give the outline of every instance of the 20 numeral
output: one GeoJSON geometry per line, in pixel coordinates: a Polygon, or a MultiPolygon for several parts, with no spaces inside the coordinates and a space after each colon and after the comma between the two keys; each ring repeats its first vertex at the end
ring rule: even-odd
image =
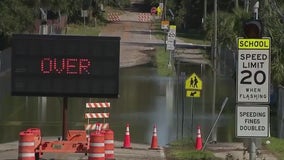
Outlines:
{"type": "Polygon", "coordinates": [[[266,80],[266,76],[264,72],[265,71],[256,71],[253,76],[252,72],[249,70],[244,70],[240,73],[246,75],[241,79],[240,83],[243,84],[252,84],[252,81],[256,82],[254,83],[260,85],[264,84],[266,80]],[[259,79],[257,78],[260,77],[259,79]],[[251,79],[252,78],[254,79],[251,79]]]}

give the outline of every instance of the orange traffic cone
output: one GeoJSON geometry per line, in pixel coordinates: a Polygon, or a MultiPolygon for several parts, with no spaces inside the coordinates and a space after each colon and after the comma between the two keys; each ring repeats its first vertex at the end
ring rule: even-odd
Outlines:
{"type": "Polygon", "coordinates": [[[152,139],[151,146],[149,149],[158,150],[160,149],[158,145],[157,129],[156,125],[155,124],[154,126],[152,139]]]}
{"type": "Polygon", "coordinates": [[[129,124],[127,122],[126,129],[124,140],[123,147],[121,148],[132,149],[131,145],[130,136],[129,128],[129,124]]]}
{"type": "Polygon", "coordinates": [[[198,126],[197,129],[197,134],[195,148],[197,150],[202,150],[203,146],[202,145],[202,139],[201,135],[200,126],[198,126]]]}

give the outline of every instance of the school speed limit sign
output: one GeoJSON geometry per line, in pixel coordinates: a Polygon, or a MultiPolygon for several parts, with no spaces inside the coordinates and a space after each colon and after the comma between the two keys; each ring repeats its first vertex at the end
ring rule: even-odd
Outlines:
{"type": "Polygon", "coordinates": [[[238,38],[238,55],[237,78],[237,92],[236,97],[237,103],[262,103],[266,104],[269,103],[270,97],[269,99],[270,93],[269,94],[270,84],[270,38],[254,39],[250,39],[238,38]]]}

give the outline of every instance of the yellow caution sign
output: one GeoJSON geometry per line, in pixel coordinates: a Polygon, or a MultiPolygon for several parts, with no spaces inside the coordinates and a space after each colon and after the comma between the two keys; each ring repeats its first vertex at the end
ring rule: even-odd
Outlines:
{"type": "Polygon", "coordinates": [[[176,30],[176,25],[170,25],[170,30],[176,30]]]}
{"type": "Polygon", "coordinates": [[[186,97],[193,97],[197,98],[200,97],[200,91],[198,90],[187,90],[186,93],[186,97]]]}
{"type": "Polygon", "coordinates": [[[194,90],[202,90],[202,80],[194,73],[186,79],[185,84],[185,89],[194,90]]]}
{"type": "Polygon", "coordinates": [[[157,9],[157,15],[160,16],[162,15],[162,10],[160,6],[158,6],[157,9]]]}
{"type": "Polygon", "coordinates": [[[238,41],[238,48],[241,49],[246,49],[250,50],[253,49],[266,50],[270,49],[270,38],[255,39],[251,39],[239,38],[238,41]]]}

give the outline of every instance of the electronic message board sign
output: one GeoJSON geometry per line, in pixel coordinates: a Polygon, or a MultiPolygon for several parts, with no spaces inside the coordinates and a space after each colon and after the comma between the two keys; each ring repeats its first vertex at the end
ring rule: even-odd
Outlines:
{"type": "Polygon", "coordinates": [[[47,35],[32,35],[19,34],[13,35],[12,42],[12,95],[21,96],[51,96],[74,97],[87,97],[110,98],[115,98],[118,96],[119,88],[119,65],[120,43],[120,37],[108,37],[86,36],[47,35]]]}

